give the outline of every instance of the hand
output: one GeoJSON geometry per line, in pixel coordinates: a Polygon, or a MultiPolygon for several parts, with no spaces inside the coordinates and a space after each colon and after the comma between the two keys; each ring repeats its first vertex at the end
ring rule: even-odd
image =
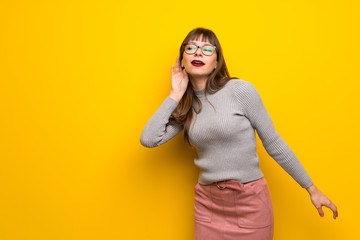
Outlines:
{"type": "Polygon", "coordinates": [[[313,185],[305,189],[309,192],[313,205],[318,209],[319,214],[322,218],[324,215],[324,211],[323,213],[322,206],[324,206],[330,208],[333,212],[333,217],[335,220],[338,216],[338,213],[337,208],[334,203],[332,203],[330,199],[326,196],[314,185],[313,185]]]}
{"type": "Polygon", "coordinates": [[[172,65],[171,70],[171,88],[170,96],[179,102],[186,91],[189,80],[187,72],[183,69],[181,67],[179,61],[179,57],[177,57],[176,60],[176,73],[174,73],[174,65],[172,65]]]}

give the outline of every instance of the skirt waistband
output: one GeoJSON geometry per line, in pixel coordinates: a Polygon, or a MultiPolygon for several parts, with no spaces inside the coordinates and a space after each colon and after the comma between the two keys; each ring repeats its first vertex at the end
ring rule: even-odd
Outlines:
{"type": "Polygon", "coordinates": [[[259,179],[244,183],[242,183],[236,180],[231,179],[227,180],[218,181],[205,186],[216,186],[218,189],[223,190],[227,188],[239,189],[243,189],[244,187],[244,185],[255,182],[259,181],[263,181],[266,179],[264,177],[260,178],[259,179]]]}

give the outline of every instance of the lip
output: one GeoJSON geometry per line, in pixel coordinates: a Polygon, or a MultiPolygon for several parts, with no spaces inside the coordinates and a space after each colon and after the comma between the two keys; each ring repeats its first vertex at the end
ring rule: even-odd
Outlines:
{"type": "Polygon", "coordinates": [[[191,63],[192,65],[197,67],[201,67],[205,65],[205,63],[200,60],[193,60],[191,63]]]}

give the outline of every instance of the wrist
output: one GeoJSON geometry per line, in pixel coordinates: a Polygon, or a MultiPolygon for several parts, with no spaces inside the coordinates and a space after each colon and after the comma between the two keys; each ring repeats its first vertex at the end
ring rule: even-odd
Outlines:
{"type": "Polygon", "coordinates": [[[306,188],[306,189],[310,195],[314,194],[318,189],[317,188],[314,184],[310,186],[306,188]]]}
{"type": "Polygon", "coordinates": [[[180,102],[180,101],[182,97],[182,96],[183,95],[179,94],[173,92],[170,92],[169,97],[173,98],[175,101],[180,102]]]}

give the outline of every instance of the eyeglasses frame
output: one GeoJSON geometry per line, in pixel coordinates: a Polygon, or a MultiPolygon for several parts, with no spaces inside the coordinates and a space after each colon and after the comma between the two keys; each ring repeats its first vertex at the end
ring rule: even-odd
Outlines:
{"type": "Polygon", "coordinates": [[[217,46],[210,45],[206,45],[200,46],[193,44],[183,44],[184,46],[188,45],[192,45],[196,47],[197,47],[194,53],[191,54],[186,52],[185,48],[184,47],[184,52],[189,55],[192,55],[196,53],[199,48],[201,49],[202,53],[206,56],[211,56],[215,53],[214,52],[210,55],[206,55],[203,50],[203,47],[206,46],[210,46],[215,48],[215,52],[217,50],[216,47],[217,46]]]}

